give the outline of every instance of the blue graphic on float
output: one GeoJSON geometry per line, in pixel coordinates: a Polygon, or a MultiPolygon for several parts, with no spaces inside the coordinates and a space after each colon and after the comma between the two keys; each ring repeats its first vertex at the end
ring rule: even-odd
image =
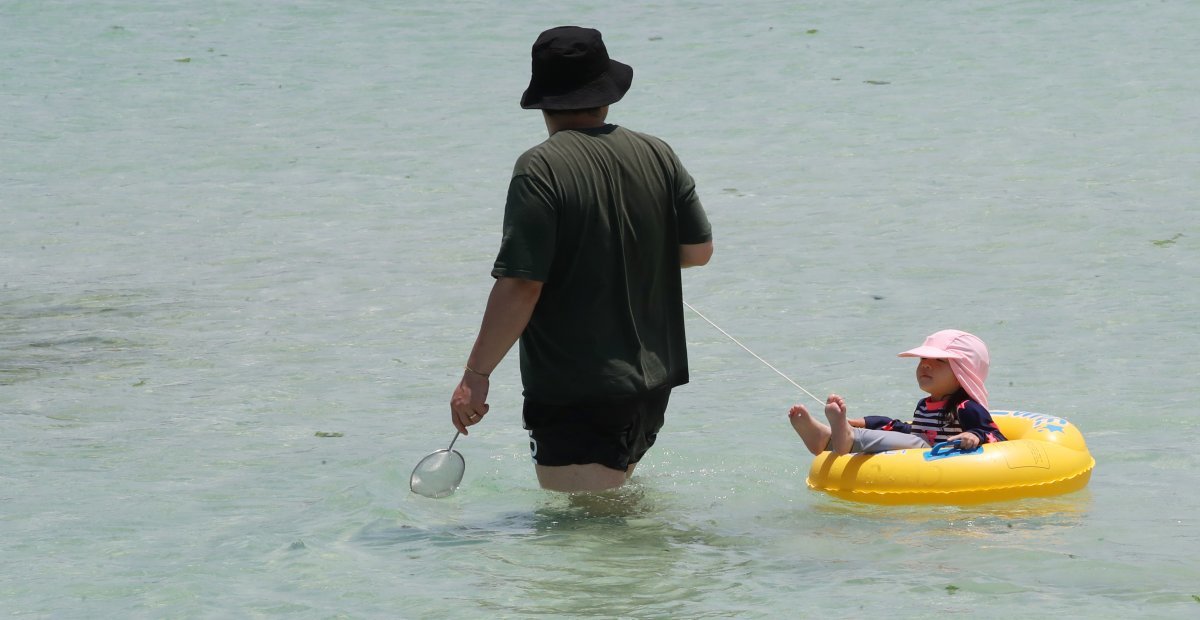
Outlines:
{"type": "Polygon", "coordinates": [[[1010,415],[1017,417],[1026,418],[1032,420],[1035,432],[1063,433],[1069,424],[1069,422],[1063,418],[1037,413],[1021,411],[1013,411],[1010,415]]]}

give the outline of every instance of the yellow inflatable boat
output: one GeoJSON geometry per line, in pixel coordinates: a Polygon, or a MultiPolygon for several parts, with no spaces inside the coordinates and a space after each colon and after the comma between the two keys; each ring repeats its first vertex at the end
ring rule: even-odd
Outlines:
{"type": "Polygon", "coordinates": [[[945,444],[924,450],[901,450],[870,454],[851,454],[839,456],[827,451],[814,458],[807,481],[809,487],[848,500],[884,504],[967,504],[1063,494],[1086,487],[1095,464],[1078,429],[1063,418],[1022,411],[990,411],[992,418],[1009,441],[986,444],[968,452],[948,448],[945,444]]]}

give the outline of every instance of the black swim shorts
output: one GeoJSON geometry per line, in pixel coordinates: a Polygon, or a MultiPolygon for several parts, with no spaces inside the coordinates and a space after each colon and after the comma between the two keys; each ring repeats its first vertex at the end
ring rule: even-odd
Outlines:
{"type": "Polygon", "coordinates": [[[540,404],[526,399],[523,408],[524,427],[529,431],[531,452],[535,463],[545,466],[557,466],[596,463],[610,468],[625,471],[630,464],[637,463],[655,442],[657,434],[662,427],[671,389],[662,388],[633,398],[611,403],[564,406],[540,404]]]}

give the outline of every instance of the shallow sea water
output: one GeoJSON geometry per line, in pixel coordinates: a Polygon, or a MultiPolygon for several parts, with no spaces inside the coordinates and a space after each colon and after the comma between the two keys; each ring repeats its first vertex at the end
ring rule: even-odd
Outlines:
{"type": "Polygon", "coordinates": [[[1197,431],[1200,253],[1198,115],[1200,5],[1193,2],[756,2],[521,3],[305,2],[13,2],[0,3],[0,510],[0,614],[12,617],[587,617],[974,616],[1194,617],[1200,610],[1197,431]],[[528,47],[541,29],[566,22],[601,28],[613,56],[635,67],[634,86],[609,120],[668,139],[697,179],[717,237],[714,262],[684,275],[690,303],[810,391],[845,394],[854,413],[907,414],[919,395],[901,351],[945,326],[977,332],[992,348],[992,406],[1059,414],[1080,426],[1098,463],[1089,487],[1069,496],[966,507],[877,507],[841,502],[805,488],[809,457],[786,423],[787,406],[807,398],[697,317],[688,316],[693,382],[674,393],[666,429],[629,487],[613,497],[577,501],[537,490],[520,421],[516,352],[495,372],[489,420],[456,444],[468,466],[456,495],[435,501],[408,493],[410,468],[453,436],[445,406],[479,324],[512,160],[545,136],[540,116],[516,105],[528,75],[528,47]]]}

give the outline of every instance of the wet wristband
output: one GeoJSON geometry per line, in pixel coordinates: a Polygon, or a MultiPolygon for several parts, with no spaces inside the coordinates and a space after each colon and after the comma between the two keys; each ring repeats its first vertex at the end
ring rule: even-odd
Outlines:
{"type": "Polygon", "coordinates": [[[490,377],[490,374],[481,372],[476,370],[472,368],[468,365],[464,365],[464,368],[467,372],[478,375],[482,377],[486,378],[490,377]]]}

